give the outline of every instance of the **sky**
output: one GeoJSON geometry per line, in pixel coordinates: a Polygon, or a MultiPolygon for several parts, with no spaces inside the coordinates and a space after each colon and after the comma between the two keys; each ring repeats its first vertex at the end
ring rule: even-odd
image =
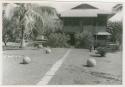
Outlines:
{"type": "Polygon", "coordinates": [[[50,6],[56,8],[57,12],[59,12],[59,13],[70,9],[80,4],[88,3],[89,4],[103,10],[107,10],[111,11],[113,6],[114,6],[119,3],[113,2],[115,3],[105,2],[66,2],[62,1],[64,2],[45,2],[39,3],[39,5],[46,6],[50,6]]]}
{"type": "MultiPolygon", "coordinates": [[[[43,2],[37,3],[33,3],[41,6],[47,6],[54,7],[58,13],[63,13],[61,12],[66,11],[81,4],[89,4],[95,7],[100,9],[101,10],[107,10],[108,12],[112,11],[112,6],[113,8],[116,4],[120,4],[119,3],[115,2],[110,3],[112,2],[91,2],[93,1],[89,2],[91,1],[87,2],[83,1],[82,2],[78,1],[72,2],[74,1],[70,2],[72,1],[68,2],[64,1],[54,1],[56,2],[52,1],[45,1],[43,2]]],[[[118,20],[122,20],[123,19],[122,14],[123,13],[119,13],[112,19],[115,20],[113,19],[118,20]]],[[[10,17],[10,15],[7,16],[10,17]]]]}
{"type": "MultiPolygon", "coordinates": [[[[111,10],[112,12],[112,8],[117,4],[121,4],[122,3],[114,2],[91,2],[93,1],[89,2],[91,1],[87,2],[83,1],[79,2],[81,1],[74,1],[76,2],[71,1],[73,2],[69,1],[71,2],[61,1],[55,2],[51,1],[53,2],[45,2],[39,3],[39,5],[46,6],[50,6],[55,8],[58,13],[63,13],[61,12],[66,11],[81,4],[86,4],[84,3],[89,4],[96,7],[97,8],[99,8],[101,10],[106,10],[110,12],[111,10]]],[[[121,12],[117,14],[108,20],[112,21],[121,21],[123,18],[123,13],[121,12]]]]}

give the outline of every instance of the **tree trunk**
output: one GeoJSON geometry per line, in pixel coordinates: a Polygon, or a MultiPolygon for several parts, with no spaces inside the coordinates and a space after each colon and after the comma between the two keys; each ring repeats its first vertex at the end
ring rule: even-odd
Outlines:
{"type": "Polygon", "coordinates": [[[8,43],[4,42],[4,45],[7,46],[7,44],[8,43]]]}
{"type": "Polygon", "coordinates": [[[23,48],[25,45],[24,33],[24,29],[22,24],[21,35],[21,37],[20,48],[23,48]]]}

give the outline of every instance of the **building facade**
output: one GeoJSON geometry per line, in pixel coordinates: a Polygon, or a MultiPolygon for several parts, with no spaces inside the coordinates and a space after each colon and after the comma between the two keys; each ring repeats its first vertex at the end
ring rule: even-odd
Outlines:
{"type": "Polygon", "coordinates": [[[108,35],[110,35],[110,33],[106,32],[107,21],[109,17],[110,17],[114,14],[108,11],[102,10],[101,10],[96,7],[92,6],[88,4],[81,4],[75,7],[70,9],[70,10],[62,12],[60,15],[60,17],[63,22],[63,31],[69,34],[71,38],[71,45],[75,44],[75,40],[74,40],[75,38],[74,37],[75,33],[82,32],[91,33],[95,39],[95,42],[100,41],[105,41],[108,35]]]}

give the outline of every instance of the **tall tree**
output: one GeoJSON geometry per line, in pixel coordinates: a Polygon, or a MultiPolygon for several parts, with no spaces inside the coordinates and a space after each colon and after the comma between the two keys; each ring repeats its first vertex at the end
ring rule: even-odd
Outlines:
{"type": "Polygon", "coordinates": [[[9,4],[6,6],[5,13],[4,14],[7,20],[12,20],[13,18],[17,18],[18,20],[18,27],[21,31],[21,42],[20,47],[23,47],[24,45],[24,34],[26,33],[30,33],[32,30],[34,26],[34,24],[36,21],[34,20],[39,20],[37,19],[41,20],[41,25],[43,25],[43,20],[41,15],[36,12],[32,9],[34,7],[32,5],[28,3],[29,4],[19,3],[21,4],[16,4],[16,6],[16,8],[13,7],[13,5],[15,5],[15,4],[12,5],[13,4],[9,4]],[[11,15],[11,16],[8,15],[12,14],[11,15]]]}
{"type": "MultiPolygon", "coordinates": [[[[55,9],[51,7],[41,6],[36,5],[28,3],[24,4],[26,3],[16,3],[16,8],[13,7],[13,14],[12,13],[12,11],[6,12],[5,11],[5,15],[10,14],[11,14],[11,16],[7,17],[6,15],[6,19],[10,20],[14,18],[17,18],[18,29],[22,30],[21,31],[21,42],[20,47],[23,47],[25,35],[30,36],[31,36],[31,35],[34,31],[35,29],[37,35],[38,34],[44,34],[46,31],[48,26],[50,30],[54,29],[52,30],[57,29],[61,29],[59,28],[61,27],[56,25],[60,25],[61,22],[60,21],[58,17],[55,9]],[[53,18],[54,17],[56,18],[53,18]]],[[[8,7],[10,7],[9,5],[11,4],[8,4],[8,7]]],[[[35,38],[37,36],[36,34],[35,38]]],[[[8,9],[11,10],[12,10],[12,9],[8,9]]],[[[12,4],[11,6],[13,6],[12,4]]]]}
{"type": "Polygon", "coordinates": [[[115,15],[110,18],[107,24],[107,30],[110,34],[111,32],[111,41],[117,43],[119,43],[119,47],[122,43],[122,39],[123,25],[122,21],[123,17],[122,19],[122,13],[123,5],[122,4],[118,4],[114,6],[112,10],[114,13],[115,11],[115,15]]]}
{"type": "Polygon", "coordinates": [[[112,10],[116,12],[121,11],[123,9],[123,5],[122,4],[118,4],[114,6],[112,10]]]}

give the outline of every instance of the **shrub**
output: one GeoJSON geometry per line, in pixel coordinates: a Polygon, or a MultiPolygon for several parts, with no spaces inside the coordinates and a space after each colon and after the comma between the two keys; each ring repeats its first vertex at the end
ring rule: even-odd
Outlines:
{"type": "Polygon", "coordinates": [[[106,48],[104,47],[98,47],[97,50],[98,54],[102,55],[100,56],[102,57],[106,55],[106,48]]]}
{"type": "Polygon", "coordinates": [[[87,32],[89,33],[85,32],[81,32],[83,33],[78,33],[75,35],[76,41],[75,47],[80,48],[89,48],[89,46],[93,44],[94,39],[91,33],[87,32]]]}
{"type": "Polygon", "coordinates": [[[70,39],[69,36],[63,33],[52,33],[49,35],[48,36],[47,46],[54,47],[69,47],[69,44],[66,42],[70,39]]]}
{"type": "Polygon", "coordinates": [[[32,44],[35,45],[33,46],[39,48],[39,44],[37,43],[32,44]]]}

